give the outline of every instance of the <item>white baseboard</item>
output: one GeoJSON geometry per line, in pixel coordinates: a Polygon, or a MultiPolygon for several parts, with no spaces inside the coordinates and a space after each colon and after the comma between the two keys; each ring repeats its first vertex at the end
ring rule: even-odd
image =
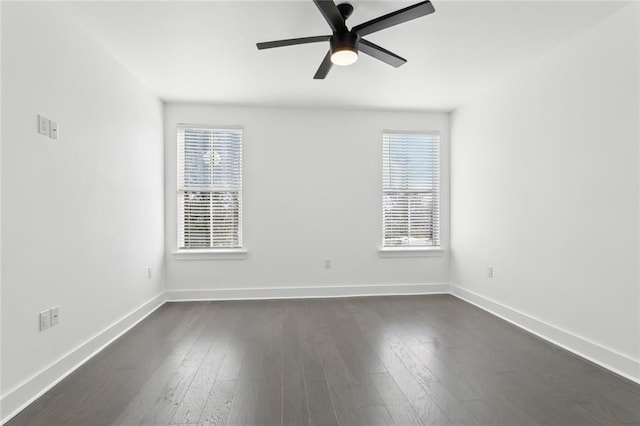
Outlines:
{"type": "Polygon", "coordinates": [[[167,301],[234,300],[288,299],[307,298],[326,298],[368,296],[410,295],[449,294],[449,283],[435,283],[433,284],[382,284],[360,285],[319,286],[274,287],[254,288],[174,290],[166,290],[166,297],[167,301]]]}
{"type": "Polygon", "coordinates": [[[537,336],[628,379],[640,384],[640,360],[635,359],[580,336],[553,325],[461,287],[451,284],[449,293],[511,323],[537,336]]]}
{"type": "Polygon", "coordinates": [[[0,404],[2,408],[0,424],[4,424],[55,385],[70,374],[111,343],[165,303],[164,293],[160,293],[102,331],[45,368],[13,389],[9,391],[0,398],[0,404]]]}

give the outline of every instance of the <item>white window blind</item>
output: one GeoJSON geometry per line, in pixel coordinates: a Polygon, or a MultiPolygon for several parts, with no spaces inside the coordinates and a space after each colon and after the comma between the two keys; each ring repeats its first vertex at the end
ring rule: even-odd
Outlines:
{"type": "Polygon", "coordinates": [[[177,196],[178,224],[178,249],[225,249],[242,247],[242,128],[208,128],[204,126],[185,126],[178,126],[178,192],[177,196]]]}
{"type": "Polygon", "coordinates": [[[409,133],[383,132],[383,247],[439,247],[439,133],[409,133]]]}

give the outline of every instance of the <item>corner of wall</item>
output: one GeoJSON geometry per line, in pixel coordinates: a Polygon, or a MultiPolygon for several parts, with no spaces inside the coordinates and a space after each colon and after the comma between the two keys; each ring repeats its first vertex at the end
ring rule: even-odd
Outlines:
{"type": "Polygon", "coordinates": [[[4,393],[0,398],[0,425],[5,423],[82,365],[158,309],[165,303],[165,294],[162,292],[141,305],[128,314],[113,323],[97,334],[55,361],[45,368],[32,376],[16,387],[4,393]]]}
{"type": "Polygon", "coordinates": [[[455,284],[450,283],[450,294],[464,301],[474,305],[516,326],[549,342],[634,382],[640,383],[640,360],[628,356],[617,351],[563,329],[550,323],[464,288],[455,284]]]}

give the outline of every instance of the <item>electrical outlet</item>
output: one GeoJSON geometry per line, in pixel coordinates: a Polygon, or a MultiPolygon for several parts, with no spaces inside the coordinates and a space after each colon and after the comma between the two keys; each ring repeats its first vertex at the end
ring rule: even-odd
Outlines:
{"type": "Polygon", "coordinates": [[[49,123],[49,137],[55,140],[58,140],[59,138],[58,123],[50,120],[49,123]]]}
{"type": "Polygon", "coordinates": [[[329,259],[325,259],[324,264],[325,269],[331,269],[331,260],[329,259]]]}
{"type": "Polygon", "coordinates": [[[56,306],[51,308],[50,313],[50,323],[51,327],[58,325],[59,321],[59,306],[56,306]]]}
{"type": "Polygon", "coordinates": [[[492,278],[493,276],[493,268],[492,266],[488,266],[487,269],[487,276],[488,278],[492,278]]]}
{"type": "Polygon", "coordinates": [[[44,331],[50,327],[50,316],[51,314],[49,309],[41,312],[39,317],[40,321],[40,331],[44,331]]]}

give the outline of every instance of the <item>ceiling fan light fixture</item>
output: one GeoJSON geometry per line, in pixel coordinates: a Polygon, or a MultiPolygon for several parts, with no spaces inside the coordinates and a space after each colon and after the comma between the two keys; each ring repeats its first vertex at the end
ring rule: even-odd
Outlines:
{"type": "Polygon", "coordinates": [[[332,35],[323,35],[256,43],[258,50],[320,42],[329,42],[329,50],[325,55],[313,78],[317,80],[325,78],[333,65],[346,66],[357,62],[359,51],[396,68],[405,64],[407,60],[363,38],[364,36],[434,13],[435,9],[429,0],[424,0],[420,2],[375,18],[348,29],[346,22],[353,12],[353,6],[348,3],[335,4],[335,0],[312,0],[332,30],[332,35]]]}
{"type": "Polygon", "coordinates": [[[356,62],[358,58],[358,53],[359,37],[356,33],[346,31],[342,32],[334,32],[330,40],[330,53],[331,51],[330,59],[332,64],[343,66],[347,66],[356,62]]]}
{"type": "Polygon", "coordinates": [[[347,66],[352,64],[356,62],[358,58],[358,54],[356,50],[348,48],[339,50],[333,51],[331,55],[331,62],[336,65],[343,66],[347,66]]]}

